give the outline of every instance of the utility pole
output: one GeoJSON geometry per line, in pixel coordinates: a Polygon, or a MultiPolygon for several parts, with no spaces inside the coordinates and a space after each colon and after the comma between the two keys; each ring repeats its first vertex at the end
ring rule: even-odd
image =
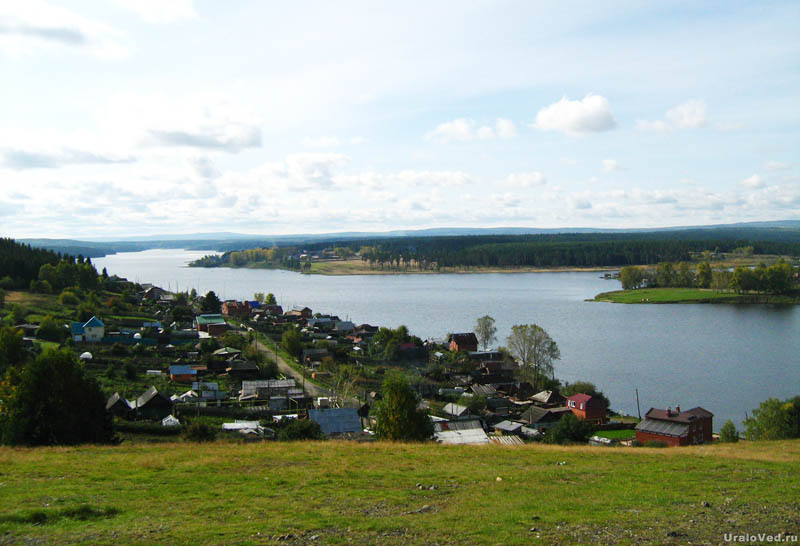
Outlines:
{"type": "Polygon", "coordinates": [[[636,388],[635,391],[636,391],[637,409],[639,419],[641,420],[641,413],[639,401],[638,388],[636,388]]]}

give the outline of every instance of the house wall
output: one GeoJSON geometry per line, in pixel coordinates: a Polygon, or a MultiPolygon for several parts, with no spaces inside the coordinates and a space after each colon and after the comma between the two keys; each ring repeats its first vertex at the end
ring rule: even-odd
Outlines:
{"type": "Polygon", "coordinates": [[[207,325],[207,331],[211,336],[215,336],[224,334],[227,330],[227,324],[220,323],[218,324],[211,324],[207,325]]]}
{"type": "Polygon", "coordinates": [[[100,342],[104,335],[104,327],[86,327],[84,333],[85,340],[89,342],[100,342]]]}
{"type": "Polygon", "coordinates": [[[644,444],[651,441],[656,441],[665,442],[668,446],[673,447],[684,445],[689,445],[688,437],[682,437],[682,438],[651,433],[639,431],[636,431],[636,440],[644,444]]]}

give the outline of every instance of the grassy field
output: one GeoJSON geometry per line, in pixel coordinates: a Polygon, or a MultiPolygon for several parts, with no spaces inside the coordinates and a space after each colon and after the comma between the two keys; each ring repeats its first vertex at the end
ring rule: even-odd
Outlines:
{"type": "Polygon", "coordinates": [[[650,303],[761,303],[794,304],[800,303],[800,297],[788,296],[773,296],[749,294],[741,295],[730,292],[719,292],[708,289],[686,288],[646,288],[633,290],[623,290],[601,293],[595,296],[594,301],[631,304],[650,303]]]}
{"type": "Polygon", "coordinates": [[[367,444],[336,442],[231,444],[221,443],[202,445],[184,443],[106,447],[0,449],[0,543],[171,544],[451,544],[720,544],[724,533],[799,533],[800,525],[800,441],[770,443],[746,443],[666,449],[567,447],[532,445],[518,447],[367,444]]]}

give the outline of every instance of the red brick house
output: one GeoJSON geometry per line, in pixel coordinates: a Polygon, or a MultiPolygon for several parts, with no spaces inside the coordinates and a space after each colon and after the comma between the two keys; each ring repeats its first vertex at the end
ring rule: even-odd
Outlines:
{"type": "Polygon", "coordinates": [[[699,406],[681,413],[679,405],[674,411],[670,407],[665,410],[652,408],[645,414],[645,418],[636,426],[636,440],[642,443],[653,441],[661,441],[670,446],[682,446],[712,442],[712,426],[713,414],[699,406]]]}
{"type": "Polygon", "coordinates": [[[599,398],[582,393],[578,393],[567,398],[567,406],[575,416],[582,420],[592,421],[598,423],[604,423],[606,420],[606,410],[604,402],[599,398]]]}
{"type": "Polygon", "coordinates": [[[472,332],[467,333],[461,333],[451,334],[448,339],[450,351],[454,352],[465,351],[477,351],[478,343],[477,336],[472,332]]]}
{"type": "Polygon", "coordinates": [[[246,303],[230,300],[222,303],[221,311],[224,316],[239,317],[249,317],[250,313],[250,307],[246,303]]]}

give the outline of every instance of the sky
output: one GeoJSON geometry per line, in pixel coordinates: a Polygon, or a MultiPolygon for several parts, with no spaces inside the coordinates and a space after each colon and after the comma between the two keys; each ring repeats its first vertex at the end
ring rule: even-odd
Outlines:
{"type": "Polygon", "coordinates": [[[636,228],[800,219],[800,4],[796,2],[716,2],[424,1],[385,2],[160,0],[54,1],[0,1],[0,235],[16,237],[96,238],[228,231],[252,234],[318,233],[449,227],[636,228]]]}

